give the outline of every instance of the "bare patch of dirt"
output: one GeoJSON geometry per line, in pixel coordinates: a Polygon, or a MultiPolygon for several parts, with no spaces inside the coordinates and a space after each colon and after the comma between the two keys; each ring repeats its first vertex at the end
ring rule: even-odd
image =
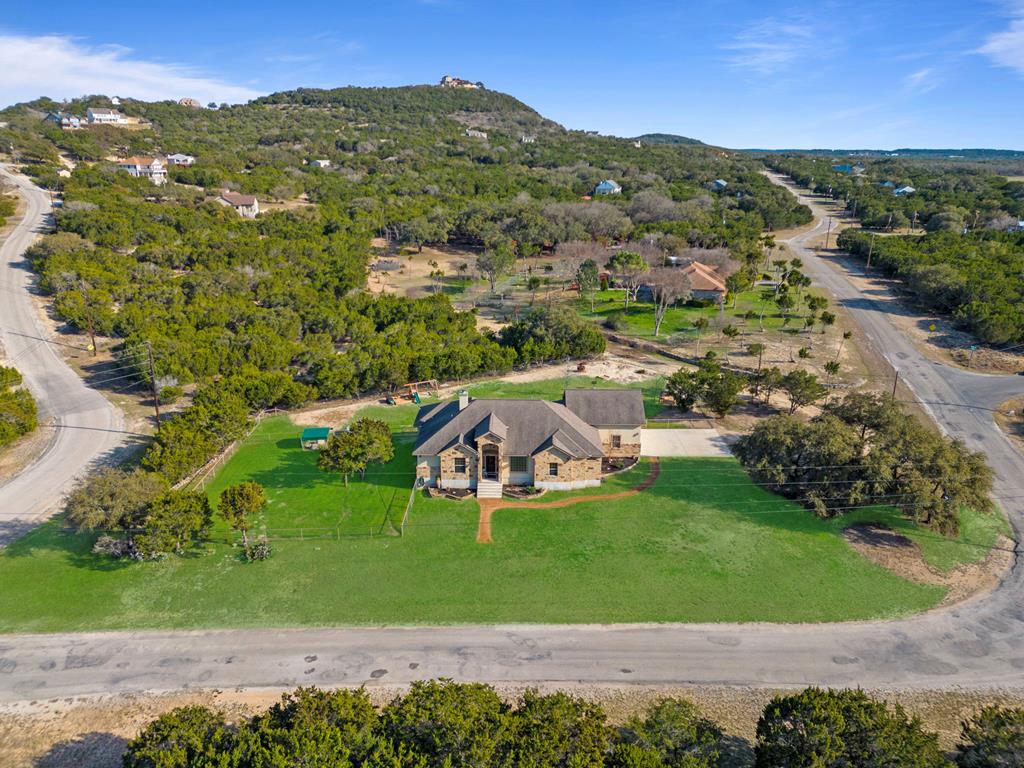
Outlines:
{"type": "MultiPolygon", "coordinates": [[[[175,693],[88,697],[10,706],[0,709],[0,763],[7,768],[118,768],[125,746],[150,720],[174,708],[194,704],[218,708],[232,721],[261,712],[279,699],[282,689],[236,689],[225,691],[194,690],[175,693]]],[[[511,703],[518,702],[529,687],[547,693],[560,690],[603,706],[611,724],[620,725],[664,696],[681,696],[693,701],[703,714],[721,725],[726,737],[726,767],[750,765],[757,719],[773,697],[790,693],[793,689],[765,687],[614,685],[540,683],[533,686],[522,684],[499,684],[495,687],[502,698],[511,703]]],[[[867,694],[901,706],[921,718],[926,729],[938,733],[942,748],[951,749],[959,738],[960,722],[988,705],[1024,706],[1024,691],[1013,689],[985,691],[867,689],[867,694]]],[[[406,690],[407,686],[371,683],[365,687],[374,704],[381,707],[406,690]]]]}
{"type": "Polygon", "coordinates": [[[963,564],[946,573],[936,570],[925,561],[915,542],[885,526],[869,524],[851,526],[843,530],[843,536],[852,547],[874,563],[907,580],[944,587],[948,592],[939,606],[948,606],[962,601],[980,592],[986,592],[995,587],[1012,564],[1014,545],[1009,539],[1001,536],[983,561],[963,564]]]}
{"type": "Polygon", "coordinates": [[[1020,449],[1024,451],[1024,397],[1009,400],[1001,404],[996,411],[995,420],[1000,428],[1020,449]]]}

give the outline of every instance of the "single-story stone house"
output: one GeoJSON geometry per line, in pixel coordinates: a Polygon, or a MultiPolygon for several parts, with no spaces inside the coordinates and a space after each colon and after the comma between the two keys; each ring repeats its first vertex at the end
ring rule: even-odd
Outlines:
{"type": "Polygon", "coordinates": [[[475,489],[480,497],[499,497],[503,485],[531,486],[543,489],[567,490],[600,485],[602,474],[602,459],[640,456],[640,429],[646,423],[641,392],[635,389],[597,390],[569,389],[561,402],[521,399],[472,399],[463,391],[457,399],[423,407],[417,417],[418,438],[413,452],[417,461],[417,476],[426,486],[450,489],[475,489]]]}

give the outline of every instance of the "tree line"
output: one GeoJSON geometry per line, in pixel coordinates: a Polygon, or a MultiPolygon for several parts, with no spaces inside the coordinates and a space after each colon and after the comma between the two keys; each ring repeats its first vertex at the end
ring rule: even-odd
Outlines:
{"type": "Polygon", "coordinates": [[[1021,765],[1024,760],[1024,709],[986,705],[960,724],[960,738],[953,751],[942,750],[938,737],[899,704],[890,705],[859,690],[808,689],[774,697],[759,715],[753,747],[728,735],[685,697],[662,697],[620,725],[611,725],[601,705],[561,692],[543,694],[529,689],[513,704],[503,701],[490,685],[441,681],[416,682],[381,709],[374,708],[365,689],[330,691],[300,687],[263,712],[230,723],[221,711],[198,705],[177,708],[154,719],[128,744],[122,761],[125,768],[272,768],[303,765],[348,768],[571,768],[586,766],[617,768],[711,768],[750,765],[760,768],[887,768],[999,768],[1021,765]]]}
{"type": "Polygon", "coordinates": [[[20,437],[33,431],[37,426],[37,409],[35,401],[30,392],[21,386],[22,382],[21,372],[12,367],[0,366],[0,448],[12,443],[20,437]]]}
{"type": "Polygon", "coordinates": [[[901,510],[907,517],[949,536],[958,533],[960,508],[967,507],[991,513],[993,474],[982,453],[970,451],[963,442],[943,436],[906,414],[886,396],[851,392],[842,399],[824,403],[819,414],[806,423],[786,414],[763,420],[733,446],[734,453],[757,482],[778,493],[797,500],[825,518],[840,515],[848,510],[874,504],[890,505],[901,510]]]}
{"type": "Polygon", "coordinates": [[[944,231],[918,236],[874,237],[863,231],[848,229],[840,234],[837,245],[866,262],[869,257],[872,266],[900,279],[919,302],[930,310],[951,316],[983,341],[995,344],[1018,343],[1024,340],[1024,233],[1010,233],[988,230],[962,233],[944,231]]]}

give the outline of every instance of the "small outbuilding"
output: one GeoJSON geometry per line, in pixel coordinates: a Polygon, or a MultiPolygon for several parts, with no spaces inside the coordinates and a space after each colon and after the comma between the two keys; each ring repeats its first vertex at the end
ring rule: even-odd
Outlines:
{"type": "Polygon", "coordinates": [[[610,179],[606,179],[597,184],[594,191],[594,195],[616,195],[621,194],[622,188],[618,183],[610,179]]]}
{"type": "Polygon", "coordinates": [[[332,431],[330,427],[307,427],[302,432],[300,438],[300,443],[303,450],[319,450],[325,447],[332,431]]]}

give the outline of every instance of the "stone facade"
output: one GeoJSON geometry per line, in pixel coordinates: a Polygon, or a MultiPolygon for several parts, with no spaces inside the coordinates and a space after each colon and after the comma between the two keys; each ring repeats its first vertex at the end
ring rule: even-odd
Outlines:
{"type": "Polygon", "coordinates": [[[439,454],[439,471],[437,485],[442,488],[463,489],[476,487],[478,475],[477,471],[478,459],[471,451],[462,446],[455,446],[439,454]],[[456,459],[465,459],[465,472],[457,472],[455,467],[456,459]]]}
{"type": "Polygon", "coordinates": [[[641,441],[641,428],[611,428],[599,427],[598,431],[600,435],[605,457],[640,457],[641,441]],[[614,437],[619,437],[619,447],[614,446],[614,437]]]}
{"type": "Polygon", "coordinates": [[[601,481],[601,458],[569,459],[560,451],[549,449],[534,455],[534,478],[533,485],[538,488],[565,490],[599,485],[601,481]],[[558,463],[558,476],[550,475],[550,466],[558,463]]]}

